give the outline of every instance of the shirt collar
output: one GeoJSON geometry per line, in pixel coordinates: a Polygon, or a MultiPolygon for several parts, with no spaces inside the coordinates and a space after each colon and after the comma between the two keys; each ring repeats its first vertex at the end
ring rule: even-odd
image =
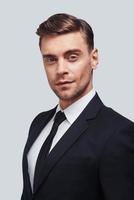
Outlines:
{"type": "Polygon", "coordinates": [[[65,115],[69,123],[72,124],[74,122],[84,109],[94,96],[96,92],[95,91],[93,88],[90,92],[85,95],[69,106],[67,108],[63,110],[60,106],[59,103],[56,110],[56,114],[60,109],[63,113],[64,112],[65,115]]]}

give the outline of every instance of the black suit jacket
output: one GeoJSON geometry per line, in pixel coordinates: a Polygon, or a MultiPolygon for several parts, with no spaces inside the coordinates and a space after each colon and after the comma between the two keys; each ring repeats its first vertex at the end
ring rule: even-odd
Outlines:
{"type": "Polygon", "coordinates": [[[55,113],[56,107],[49,111],[41,113],[34,119],[31,125],[27,142],[24,150],[23,161],[23,170],[24,186],[21,200],[134,200],[134,123],[117,113],[110,108],[104,106],[97,94],[96,94],[76,120],[66,132],[50,153],[41,169],[35,181],[33,195],[32,193],[29,179],[27,159],[27,154],[30,148],[42,130],[55,113]]]}

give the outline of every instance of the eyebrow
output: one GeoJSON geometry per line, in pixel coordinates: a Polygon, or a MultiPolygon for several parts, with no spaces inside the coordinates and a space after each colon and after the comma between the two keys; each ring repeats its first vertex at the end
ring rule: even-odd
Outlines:
{"type": "MultiPolygon", "coordinates": [[[[64,51],[64,56],[66,56],[73,53],[77,53],[82,54],[82,51],[79,49],[72,49],[70,50],[69,50],[65,52],[64,51]]],[[[56,55],[55,54],[51,54],[47,53],[49,54],[43,54],[43,56],[42,54],[43,58],[49,57],[53,57],[51,56],[56,57],[56,55]]]]}

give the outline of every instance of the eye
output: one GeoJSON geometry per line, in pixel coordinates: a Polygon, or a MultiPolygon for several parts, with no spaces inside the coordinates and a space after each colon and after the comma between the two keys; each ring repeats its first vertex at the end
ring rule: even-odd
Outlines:
{"type": "Polygon", "coordinates": [[[45,64],[50,64],[48,65],[54,64],[57,60],[57,58],[53,56],[47,56],[49,57],[44,57],[44,60],[45,64]]]}
{"type": "Polygon", "coordinates": [[[75,54],[72,54],[68,56],[68,60],[71,62],[74,62],[78,60],[79,56],[75,54]]]}

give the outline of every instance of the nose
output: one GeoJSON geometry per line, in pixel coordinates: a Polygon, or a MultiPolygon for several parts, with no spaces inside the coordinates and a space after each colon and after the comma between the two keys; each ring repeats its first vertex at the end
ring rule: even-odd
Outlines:
{"type": "Polygon", "coordinates": [[[64,74],[68,73],[68,68],[67,63],[65,59],[59,59],[57,65],[57,74],[64,74]]]}

